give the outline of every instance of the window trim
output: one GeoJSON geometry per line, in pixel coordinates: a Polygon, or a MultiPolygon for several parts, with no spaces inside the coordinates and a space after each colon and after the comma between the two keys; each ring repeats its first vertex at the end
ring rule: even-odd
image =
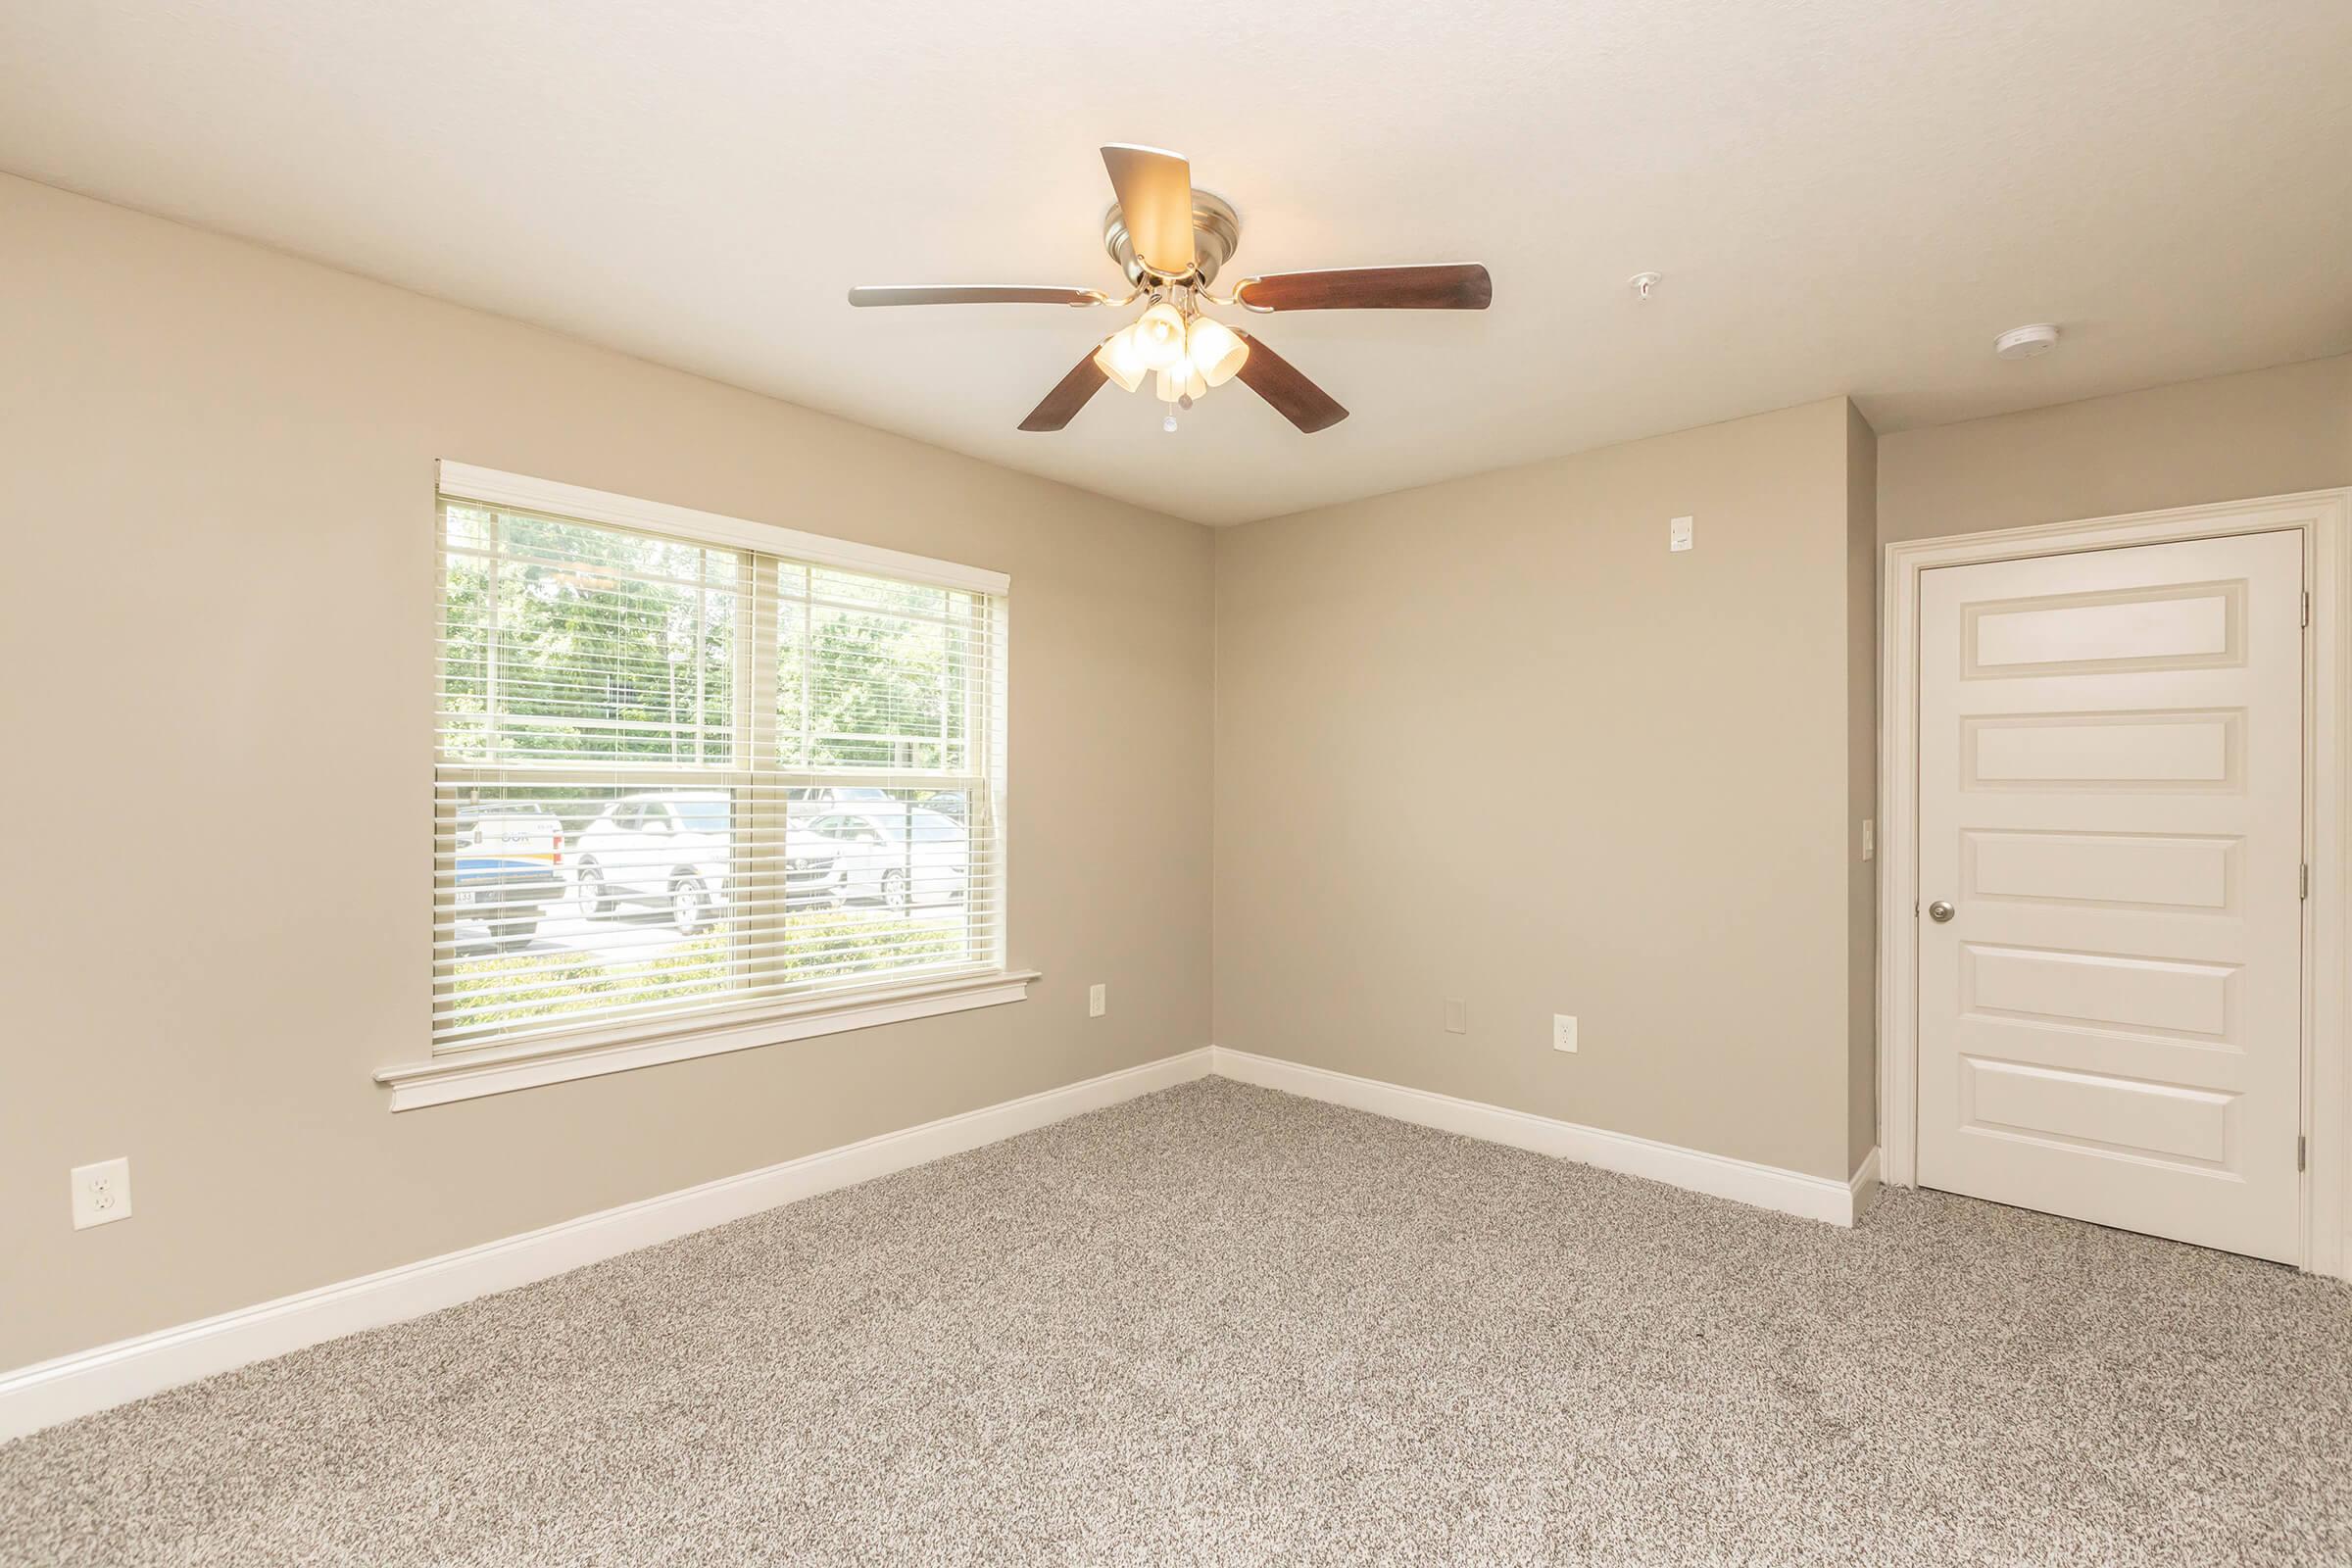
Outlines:
{"type": "Polygon", "coordinates": [[[682,536],[702,543],[735,546],[780,557],[858,571],[886,575],[934,586],[1007,597],[1011,578],[1005,573],[859,543],[470,465],[444,459],[438,462],[438,493],[494,507],[501,506],[587,522],[682,536]]]}
{"type": "MultiPolygon", "coordinates": [[[[716,1007],[699,1016],[605,1025],[476,1047],[443,1047],[423,1059],[381,1068],[373,1080],[391,1091],[389,1108],[395,1112],[563,1081],[1024,1000],[1039,971],[1010,969],[1004,961],[1001,925],[997,963],[894,982],[885,974],[873,985],[807,997],[745,1003],[740,1008],[716,1007]]],[[[444,459],[438,462],[437,496],[654,533],[1007,600],[1011,581],[1006,573],[444,459]]]]}
{"type": "Polygon", "coordinates": [[[694,1028],[649,1035],[640,1028],[622,1038],[599,1040],[595,1035],[535,1041],[509,1047],[493,1047],[386,1067],[374,1073],[374,1082],[391,1090],[390,1109],[395,1112],[560,1082],[1026,1000],[1028,986],[1042,977],[1038,970],[988,970],[760,1006],[757,1016],[718,1021],[701,1020],[694,1028]]]}

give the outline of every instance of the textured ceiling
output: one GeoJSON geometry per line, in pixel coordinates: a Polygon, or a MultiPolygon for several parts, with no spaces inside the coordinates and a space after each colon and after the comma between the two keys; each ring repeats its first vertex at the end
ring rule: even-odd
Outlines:
{"type": "Polygon", "coordinates": [[[0,169],[224,231],[1191,518],[1237,521],[1846,392],[1883,432],[2352,349],[2352,5],[2343,0],[1513,0],[1289,6],[1200,0],[1156,23],[1098,5],[636,3],[10,0],[0,8],[0,169]],[[1488,314],[1317,313],[1250,323],[1354,412],[1331,432],[1301,437],[1238,383],[1211,394],[1171,438],[1149,398],[1106,390],[1061,434],[1022,435],[1015,423],[1103,329],[1104,314],[1027,306],[853,313],[850,283],[975,280],[1117,285],[1098,239],[1107,192],[1095,147],[1114,139],[1176,147],[1244,216],[1235,276],[1298,268],[1466,259],[1490,264],[1496,302],[1488,314]],[[2046,318],[2068,329],[2055,356],[2006,365],[1988,351],[1997,330],[2046,318]],[[1624,280],[1652,268],[1666,275],[1656,299],[1637,306],[1624,280]]]}

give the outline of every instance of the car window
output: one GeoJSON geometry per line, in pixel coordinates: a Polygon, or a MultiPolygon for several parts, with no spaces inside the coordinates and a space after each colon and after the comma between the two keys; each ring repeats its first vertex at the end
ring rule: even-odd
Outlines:
{"type": "Polygon", "coordinates": [[[727,803],[717,800],[685,800],[671,803],[670,809],[684,831],[707,835],[723,835],[728,831],[729,819],[727,803]]]}

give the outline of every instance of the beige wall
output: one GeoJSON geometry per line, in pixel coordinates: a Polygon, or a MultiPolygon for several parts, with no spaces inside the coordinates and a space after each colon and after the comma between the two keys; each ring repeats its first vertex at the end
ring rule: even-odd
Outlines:
{"type": "Polygon", "coordinates": [[[1219,1044],[1843,1180],[1851,1171],[1855,992],[1854,762],[1853,657],[1849,483],[1868,447],[1843,399],[1227,530],[1217,537],[1216,1039],[1219,1044]],[[1580,1015],[1581,1053],[1550,1050],[1552,1012],[1580,1015]],[[1695,516],[1696,549],[1669,554],[1668,519],[1695,516]],[[1444,1032],[1445,999],[1467,999],[1469,1033],[1444,1032]]]}
{"type": "Polygon", "coordinates": [[[488,317],[15,179],[0,178],[0,471],[9,604],[0,623],[9,766],[0,772],[12,894],[0,908],[0,1368],[177,1323],[1207,1044],[1212,566],[1210,532],[488,317]],[[370,1072],[425,1052],[429,945],[425,840],[432,706],[433,462],[444,456],[1000,568],[1013,576],[1011,959],[1046,973],[1027,1003],[392,1115],[370,1072]],[[68,1167],[119,1154],[132,1159],[135,1217],[79,1234],[68,1227],[68,1167]],[[1087,1020],[1085,986],[1109,982],[1110,1015],[1087,1020]]]}
{"type": "Polygon", "coordinates": [[[2332,358],[1885,436],[1880,449],[1879,522],[1883,543],[2352,485],[2352,355],[2332,358]]]}

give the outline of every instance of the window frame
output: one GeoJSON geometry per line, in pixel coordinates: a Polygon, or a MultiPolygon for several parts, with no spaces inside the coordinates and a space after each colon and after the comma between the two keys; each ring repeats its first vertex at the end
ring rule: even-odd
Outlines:
{"type": "MultiPolygon", "coordinates": [[[[997,867],[995,923],[967,966],[914,975],[880,970],[871,984],[716,1004],[692,1012],[434,1042],[426,1058],[377,1071],[395,1111],[573,1078],[1022,1000],[1037,972],[1008,967],[1009,868],[1003,802],[1010,647],[1009,577],[1006,573],[750,520],[443,460],[438,466],[433,524],[444,501],[540,514],[745,552],[757,574],[742,592],[776,600],[778,562],[828,567],[988,596],[997,624],[983,721],[968,726],[964,765],[921,770],[781,765],[774,704],[761,698],[774,685],[774,638],[747,637],[738,645],[735,722],[739,749],[732,765],[646,763],[648,787],[662,787],[656,775],[674,770],[677,785],[722,789],[758,783],[783,787],[754,792],[749,809],[787,816],[795,795],[857,785],[967,790],[970,779],[988,782],[986,819],[966,821],[974,858],[987,855],[997,867]]],[[[437,732],[428,754],[435,794],[475,768],[489,781],[513,783],[516,767],[444,756],[437,732]]],[[[737,835],[740,886],[785,875],[782,865],[757,869],[750,853],[770,826],[782,845],[787,822],[772,821],[737,835]]],[[[827,798],[826,814],[850,814],[851,802],[827,798]]],[[[565,776],[559,763],[547,771],[552,780],[565,776]]],[[[434,963],[431,994],[443,983],[434,963]]]]}

